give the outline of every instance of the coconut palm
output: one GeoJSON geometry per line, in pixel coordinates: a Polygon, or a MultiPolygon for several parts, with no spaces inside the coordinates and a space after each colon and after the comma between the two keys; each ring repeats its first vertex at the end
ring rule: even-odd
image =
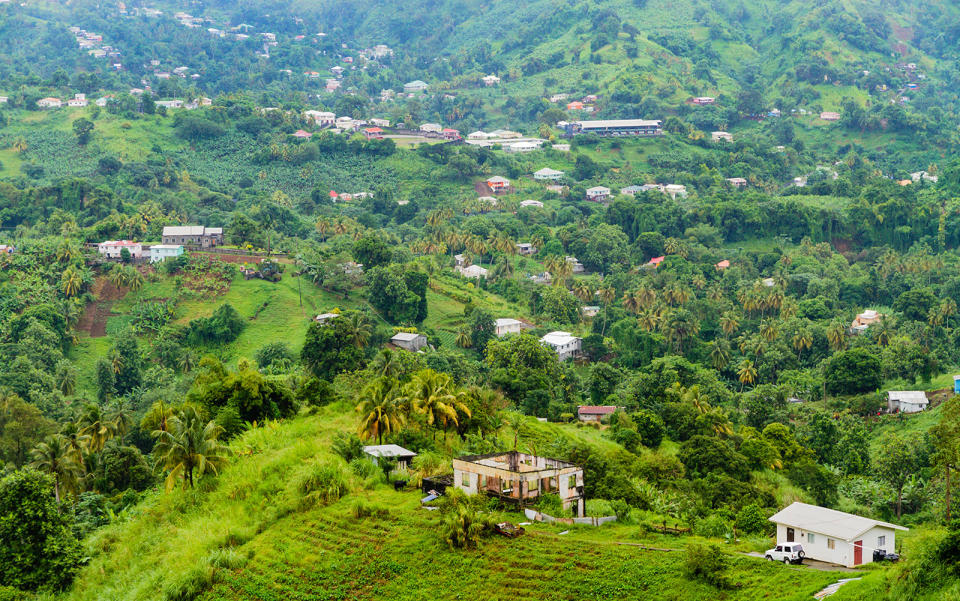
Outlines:
{"type": "Polygon", "coordinates": [[[437,372],[431,369],[427,369],[419,372],[415,375],[408,387],[407,395],[411,402],[413,409],[425,417],[427,425],[432,426],[438,425],[442,427],[445,436],[450,424],[457,426],[461,416],[470,417],[470,409],[462,402],[462,393],[458,392],[451,377],[447,374],[437,372]]]}
{"type": "Polygon", "coordinates": [[[740,391],[742,391],[745,384],[752,384],[755,382],[757,375],[757,371],[752,361],[746,358],[741,361],[737,371],[738,378],[741,384],[740,391]]]}
{"type": "Polygon", "coordinates": [[[13,150],[18,153],[22,153],[28,149],[28,144],[23,136],[18,136],[14,141],[12,146],[13,150]]]}
{"type": "Polygon", "coordinates": [[[182,480],[185,486],[193,487],[196,480],[209,471],[216,475],[228,462],[228,449],[219,439],[224,430],[213,421],[205,422],[193,406],[185,406],[167,421],[168,430],[155,430],[152,435],[158,440],[152,453],[156,460],[157,469],[167,471],[166,486],[167,491],[172,490],[178,480],[182,480]]]}
{"type": "Polygon", "coordinates": [[[722,331],[728,336],[736,332],[740,324],[737,316],[733,313],[728,311],[722,315],[719,321],[722,331]]]}
{"type": "Polygon", "coordinates": [[[726,340],[720,339],[712,342],[710,356],[712,366],[719,371],[724,369],[729,364],[730,356],[730,348],[729,344],[726,340]]]}
{"type": "Polygon", "coordinates": [[[83,280],[79,271],[74,266],[70,266],[62,272],[61,279],[61,289],[67,297],[72,297],[78,295],[83,285],[83,280]]]}
{"type": "Polygon", "coordinates": [[[80,422],[82,426],[80,434],[88,437],[88,449],[92,452],[100,452],[108,441],[118,435],[119,431],[118,426],[109,416],[107,416],[99,406],[95,404],[88,404],[81,417],[80,422]]]}
{"type": "Polygon", "coordinates": [[[689,311],[681,308],[670,311],[666,316],[662,326],[667,339],[671,341],[675,352],[682,352],[685,341],[699,332],[700,328],[700,324],[689,311]]]}
{"type": "Polygon", "coordinates": [[[397,381],[391,377],[382,376],[370,383],[361,391],[356,411],[361,414],[361,421],[358,431],[361,438],[366,439],[376,436],[381,445],[384,433],[396,432],[405,422],[398,395],[397,381]]]}
{"type": "Polygon", "coordinates": [[[330,230],[331,224],[330,220],[326,218],[322,218],[317,220],[315,227],[316,231],[320,234],[322,242],[325,242],[327,233],[330,230]]]}
{"type": "Polygon", "coordinates": [[[142,274],[138,270],[131,266],[127,266],[127,284],[131,291],[135,292],[141,289],[144,283],[144,279],[142,274]]]}
{"type": "Polygon", "coordinates": [[[372,327],[364,315],[357,313],[352,313],[347,323],[349,334],[349,338],[353,343],[356,348],[361,349],[365,348],[372,333],[372,327]]]}
{"type": "Polygon", "coordinates": [[[574,284],[572,292],[576,298],[585,303],[590,301],[594,297],[593,291],[587,283],[583,281],[581,281],[574,284]]]}
{"type": "Polygon", "coordinates": [[[371,365],[372,370],[379,376],[395,378],[401,373],[402,367],[397,353],[390,349],[383,349],[374,359],[371,365]]]}
{"type": "Polygon", "coordinates": [[[803,327],[795,333],[792,339],[793,348],[798,352],[798,361],[803,351],[811,348],[813,341],[813,336],[809,328],[803,327]]]}
{"type": "Polygon", "coordinates": [[[828,326],[826,333],[829,345],[832,350],[836,352],[844,349],[847,345],[846,331],[847,329],[845,323],[838,321],[834,321],[828,326]]]}
{"type": "Polygon", "coordinates": [[[469,330],[465,328],[461,328],[457,331],[455,343],[458,347],[465,348],[470,348],[472,342],[469,330]]]}
{"type": "Polygon", "coordinates": [[[759,332],[762,338],[768,342],[773,342],[778,337],[778,331],[775,324],[770,320],[763,320],[760,325],[759,332]]]}
{"type": "Polygon", "coordinates": [[[54,477],[54,492],[57,503],[61,504],[61,490],[68,493],[76,493],[78,488],[78,482],[83,472],[82,465],[78,463],[67,438],[57,434],[48,437],[37,445],[31,454],[32,460],[30,467],[49,474],[54,477]]]}

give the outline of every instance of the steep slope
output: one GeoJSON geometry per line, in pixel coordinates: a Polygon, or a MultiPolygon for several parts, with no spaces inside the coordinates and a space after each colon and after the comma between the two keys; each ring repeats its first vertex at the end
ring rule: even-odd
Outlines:
{"type": "MultiPolygon", "coordinates": [[[[333,432],[355,428],[356,418],[348,408],[327,408],[317,414],[251,430],[231,444],[236,457],[217,479],[205,479],[195,491],[154,492],[124,518],[97,532],[87,544],[91,559],[64,600],[206,599],[210,600],[271,599],[453,599],[483,597],[494,599],[645,599],[686,601],[717,598],[718,589],[682,575],[682,552],[646,551],[635,545],[618,545],[616,540],[638,541],[636,527],[605,528],[601,537],[595,529],[574,530],[561,536],[559,527],[532,526],[528,535],[517,540],[488,539],[479,551],[452,551],[440,539],[438,513],[419,509],[419,492],[396,492],[382,483],[371,486],[354,481],[352,494],[323,508],[306,501],[303,484],[319,467],[336,461],[329,450],[333,432]],[[359,517],[358,505],[376,509],[374,516],[359,517]]],[[[731,573],[736,588],[722,593],[725,599],[805,599],[838,577],[834,574],[780,566],[752,558],[735,557],[731,573]]],[[[685,545],[685,539],[672,539],[672,545],[685,545]]]]}

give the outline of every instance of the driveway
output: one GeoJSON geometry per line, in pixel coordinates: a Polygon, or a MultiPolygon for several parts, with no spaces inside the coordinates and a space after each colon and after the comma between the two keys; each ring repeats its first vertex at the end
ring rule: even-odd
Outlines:
{"type": "MultiPolygon", "coordinates": [[[[853,573],[859,571],[857,570],[836,564],[833,564],[816,560],[805,558],[800,566],[821,571],[829,571],[853,573]]],[[[750,552],[748,553],[744,553],[744,555],[761,559],[765,559],[764,554],[757,552],[750,552]]]]}

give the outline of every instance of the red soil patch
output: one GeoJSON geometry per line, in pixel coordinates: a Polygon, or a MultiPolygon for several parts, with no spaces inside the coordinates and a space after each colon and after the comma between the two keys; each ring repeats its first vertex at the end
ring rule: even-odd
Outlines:
{"type": "Polygon", "coordinates": [[[99,277],[95,282],[92,288],[92,292],[97,300],[87,305],[77,325],[77,330],[88,332],[91,337],[102,337],[106,335],[106,322],[111,313],[112,303],[124,297],[128,290],[116,287],[106,277],[99,277]]]}

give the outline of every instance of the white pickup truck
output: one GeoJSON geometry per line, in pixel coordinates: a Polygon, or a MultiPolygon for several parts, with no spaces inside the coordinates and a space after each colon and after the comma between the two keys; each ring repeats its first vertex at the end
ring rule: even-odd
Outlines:
{"type": "Polygon", "coordinates": [[[765,558],[771,561],[781,561],[786,564],[798,564],[802,563],[805,553],[800,543],[784,543],[778,545],[773,549],[766,551],[765,558]]]}

